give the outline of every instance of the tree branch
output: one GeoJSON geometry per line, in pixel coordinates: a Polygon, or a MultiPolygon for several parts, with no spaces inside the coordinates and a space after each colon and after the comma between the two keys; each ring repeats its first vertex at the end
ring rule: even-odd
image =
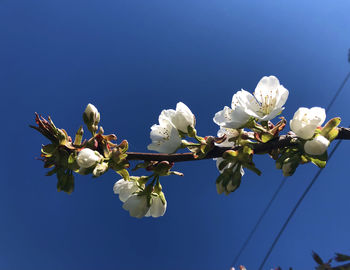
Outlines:
{"type": "Polygon", "coordinates": [[[331,270],[350,270],[350,263],[346,263],[348,264],[345,264],[338,266],[330,268],[328,269],[331,270]]]}
{"type": "MultiPolygon", "coordinates": [[[[154,161],[158,161],[181,162],[187,161],[202,160],[194,158],[193,153],[183,153],[167,154],[149,153],[127,152],[127,160],[135,160],[154,161]]],[[[282,135],[266,143],[258,143],[254,144],[254,152],[257,154],[268,152],[274,149],[281,148],[286,146],[290,146],[294,144],[291,140],[297,137],[294,135],[282,135]]],[[[225,151],[230,149],[237,150],[241,147],[239,146],[231,148],[227,147],[221,147],[215,146],[203,159],[209,159],[221,157],[225,151]]],[[[336,139],[345,140],[350,140],[350,128],[338,127],[339,133],[336,139]]]]}

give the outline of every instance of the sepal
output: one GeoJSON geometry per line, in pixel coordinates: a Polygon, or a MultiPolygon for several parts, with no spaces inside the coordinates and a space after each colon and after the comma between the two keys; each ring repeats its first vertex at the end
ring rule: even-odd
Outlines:
{"type": "Polygon", "coordinates": [[[82,143],[83,134],[84,134],[83,126],[80,126],[77,132],[76,133],[74,143],[75,146],[80,146],[82,143]]]}
{"type": "Polygon", "coordinates": [[[331,142],[332,141],[338,136],[339,131],[337,127],[338,127],[341,121],[341,119],[339,116],[328,121],[325,126],[324,126],[320,132],[320,135],[324,136],[327,139],[331,142]]]}

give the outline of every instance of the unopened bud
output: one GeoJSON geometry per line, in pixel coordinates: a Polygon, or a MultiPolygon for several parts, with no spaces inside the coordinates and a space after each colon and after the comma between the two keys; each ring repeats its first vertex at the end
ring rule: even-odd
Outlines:
{"type": "Polygon", "coordinates": [[[88,148],[83,148],[79,153],[77,157],[77,162],[79,167],[82,168],[89,168],[93,166],[100,161],[102,157],[99,153],[88,148]]]}
{"type": "Polygon", "coordinates": [[[83,119],[89,130],[94,134],[95,134],[98,128],[98,125],[100,121],[100,114],[95,106],[89,103],[86,108],[83,114],[83,119]]]}
{"type": "Polygon", "coordinates": [[[97,164],[93,171],[93,175],[96,177],[98,177],[105,173],[108,169],[108,164],[104,162],[97,164]]]}
{"type": "Polygon", "coordinates": [[[305,141],[304,149],[307,154],[312,155],[322,155],[327,149],[330,143],[324,136],[320,135],[318,135],[313,139],[306,142],[305,141]]]}
{"type": "Polygon", "coordinates": [[[292,162],[286,162],[288,163],[284,163],[282,166],[282,171],[284,176],[287,177],[292,175],[293,168],[292,167],[292,162]]]}

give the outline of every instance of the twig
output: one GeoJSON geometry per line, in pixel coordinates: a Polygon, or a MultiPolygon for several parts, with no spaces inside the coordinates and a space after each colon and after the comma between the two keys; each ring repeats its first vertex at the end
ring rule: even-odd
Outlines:
{"type": "MultiPolygon", "coordinates": [[[[192,153],[181,153],[169,154],[147,153],[131,152],[127,152],[128,156],[127,159],[130,160],[158,161],[181,162],[199,160],[195,158],[192,153]]],[[[257,154],[268,152],[274,149],[281,148],[286,146],[290,146],[294,144],[291,140],[296,137],[293,135],[282,135],[277,138],[266,143],[258,143],[254,144],[254,152],[257,154]]],[[[239,146],[231,148],[227,147],[220,147],[216,146],[202,159],[209,159],[221,157],[225,151],[230,149],[237,150],[241,147],[239,146]]],[[[350,140],[350,128],[339,127],[339,133],[336,139],[346,140],[350,140]]]]}

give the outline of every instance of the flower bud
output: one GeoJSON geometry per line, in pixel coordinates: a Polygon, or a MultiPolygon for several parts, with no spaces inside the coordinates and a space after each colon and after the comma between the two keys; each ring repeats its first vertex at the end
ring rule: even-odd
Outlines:
{"type": "Polygon", "coordinates": [[[108,163],[103,162],[98,164],[97,164],[93,171],[93,175],[96,177],[98,177],[105,173],[108,169],[108,163]]]}
{"type": "Polygon", "coordinates": [[[99,122],[100,122],[100,114],[97,109],[93,104],[89,103],[86,108],[83,114],[83,119],[89,130],[93,133],[94,133],[97,131],[99,122]]]}
{"type": "Polygon", "coordinates": [[[223,181],[219,181],[221,182],[216,182],[216,187],[218,195],[219,194],[223,194],[221,193],[225,192],[225,187],[223,185],[223,181]]]}
{"type": "Polygon", "coordinates": [[[290,122],[290,126],[292,131],[299,137],[306,140],[311,138],[314,134],[317,127],[321,125],[325,121],[326,115],[325,110],[322,108],[318,107],[314,107],[310,109],[302,107],[295,112],[295,113],[292,120],[290,122]]]}
{"type": "Polygon", "coordinates": [[[84,148],[79,152],[76,160],[80,168],[89,168],[93,166],[100,161],[102,157],[99,153],[88,148],[84,148]]]}
{"type": "Polygon", "coordinates": [[[282,162],[280,161],[276,161],[276,169],[282,169],[282,162]]]}
{"type": "Polygon", "coordinates": [[[287,177],[292,175],[294,170],[293,171],[292,162],[286,162],[288,163],[284,163],[282,166],[282,168],[283,176],[287,177]]]}
{"type": "Polygon", "coordinates": [[[219,176],[216,181],[216,183],[217,193],[220,194],[224,193],[227,195],[232,192],[236,190],[240,185],[241,181],[241,178],[244,174],[244,170],[243,172],[242,166],[237,163],[232,167],[229,167],[233,165],[232,164],[228,165],[228,168],[223,171],[219,176]]]}
{"type": "Polygon", "coordinates": [[[304,148],[305,152],[310,155],[317,155],[315,156],[321,155],[326,151],[330,143],[324,136],[320,135],[319,135],[314,138],[315,139],[310,140],[305,143],[304,148]]]}

